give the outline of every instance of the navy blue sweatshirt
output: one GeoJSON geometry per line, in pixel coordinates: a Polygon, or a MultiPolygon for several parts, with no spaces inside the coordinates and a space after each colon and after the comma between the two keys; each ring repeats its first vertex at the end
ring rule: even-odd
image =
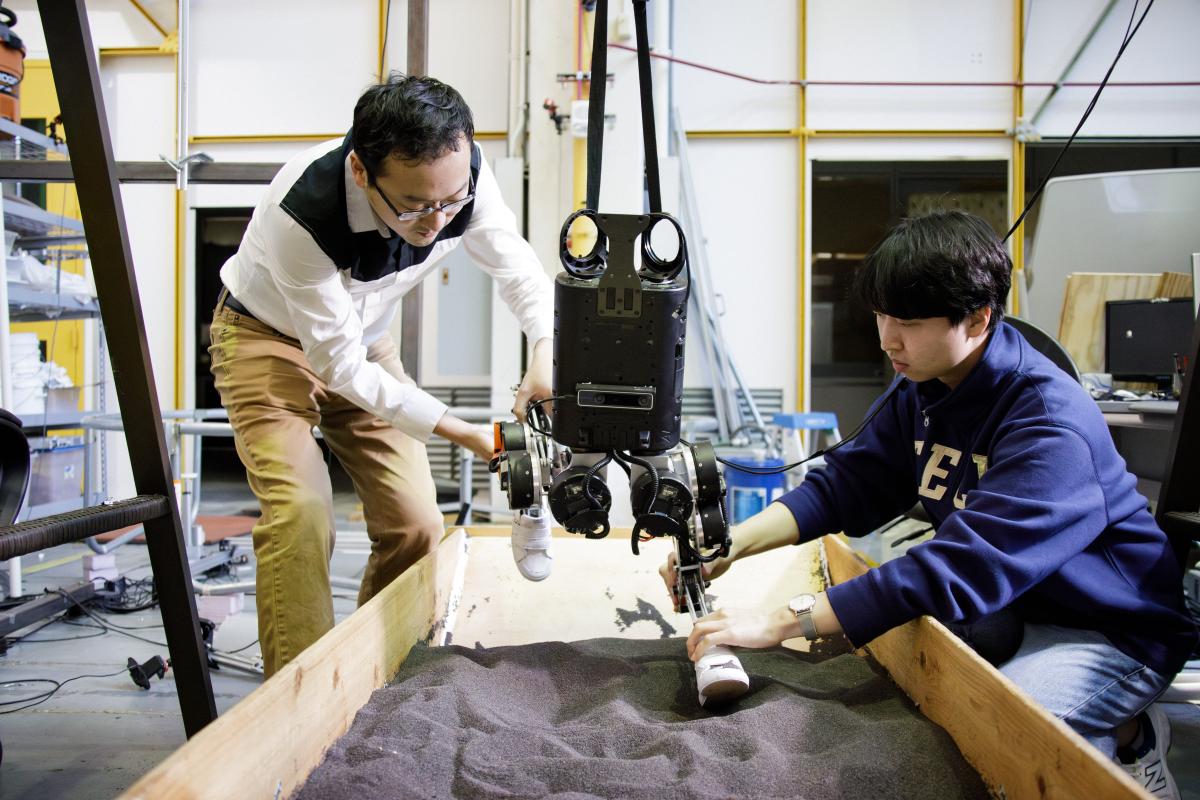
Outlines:
{"type": "Polygon", "coordinates": [[[1028,621],[1101,631],[1122,651],[1160,673],[1174,676],[1196,646],[1196,629],[1183,606],[1181,567],[1117,451],[1098,406],[1076,382],[1034,349],[1010,326],[1003,322],[991,334],[979,363],[953,391],[937,379],[916,384],[904,378],[873,405],[886,404],[856,439],[826,456],[826,466],[809,472],[803,484],[780,499],[793,513],[803,542],[837,531],[861,537],[920,502],[933,520],[936,536],[892,561],[827,591],[830,602],[850,641],[858,647],[894,627],[926,613],[944,622],[970,622],[1010,605],[1028,621]]]}

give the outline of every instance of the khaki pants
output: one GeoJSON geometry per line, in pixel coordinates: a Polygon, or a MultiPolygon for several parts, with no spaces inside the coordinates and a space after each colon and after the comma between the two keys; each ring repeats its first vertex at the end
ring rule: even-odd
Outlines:
{"type": "MultiPolygon", "coordinates": [[[[212,372],[233,429],[236,448],[262,513],[252,532],[257,564],[257,598],[259,634],[266,676],[272,675],[335,624],[328,571],[334,539],[331,481],[319,446],[310,430],[318,425],[327,444],[349,474],[363,506],[371,549],[358,598],[360,606],[436,546],[445,530],[424,444],[333,392],[311,370],[298,341],[218,303],[211,329],[212,372]]],[[[412,382],[404,373],[393,342],[389,336],[368,348],[368,357],[401,380],[412,382]]]]}

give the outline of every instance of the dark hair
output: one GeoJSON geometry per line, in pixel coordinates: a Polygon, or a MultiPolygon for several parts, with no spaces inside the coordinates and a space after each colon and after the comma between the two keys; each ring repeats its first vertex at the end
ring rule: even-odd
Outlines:
{"type": "Polygon", "coordinates": [[[422,76],[408,76],[393,71],[384,83],[375,85],[366,90],[355,105],[351,145],[372,179],[385,171],[385,162],[388,157],[410,162],[430,162],[459,147],[460,139],[465,136],[468,144],[472,142],[474,131],[471,111],[459,93],[453,88],[433,78],[422,76]]]}
{"type": "Polygon", "coordinates": [[[854,280],[853,293],[872,310],[900,319],[918,319],[945,316],[955,326],[972,313],[986,306],[993,308],[989,330],[1003,320],[1004,308],[1011,284],[1012,262],[1004,246],[989,224],[979,217],[957,210],[942,210],[902,221],[867,255],[854,280]]]}

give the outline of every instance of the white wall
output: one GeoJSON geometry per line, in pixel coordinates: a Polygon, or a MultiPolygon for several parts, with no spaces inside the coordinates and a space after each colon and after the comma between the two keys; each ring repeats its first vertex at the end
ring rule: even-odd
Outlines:
{"type": "MultiPolygon", "coordinates": [[[[348,125],[353,98],[374,78],[377,66],[378,4],[372,0],[349,0],[334,7],[310,0],[240,3],[233,0],[195,0],[191,14],[190,112],[193,135],[340,133],[348,125]]],[[[797,289],[810,254],[798,252],[799,205],[807,193],[794,135],[773,139],[693,139],[693,160],[716,286],[727,302],[731,346],[751,384],[781,386],[792,397],[797,381],[797,289]]],[[[1008,81],[1012,78],[1012,0],[957,3],[946,0],[807,0],[807,77],[827,80],[1008,81]]],[[[550,97],[566,112],[574,91],[554,78],[575,64],[575,4],[552,0],[515,3],[528,45],[529,138],[516,144],[529,156],[530,239],[549,272],[557,272],[557,230],[570,208],[575,148],[568,134],[556,135],[540,104],[550,97]]],[[[673,3],[675,55],[765,79],[796,79],[800,2],[789,0],[688,0],[673,3]]],[[[523,122],[510,111],[512,2],[500,0],[439,0],[431,5],[430,71],[457,86],[473,107],[480,131],[511,131],[523,122]]],[[[1005,88],[902,88],[812,87],[807,94],[807,126],[813,130],[1006,129],[1012,125],[1012,90],[1005,88]]],[[[148,161],[173,151],[173,59],[106,58],[102,67],[115,139],[121,157],[148,161]]],[[[788,131],[799,125],[798,89],[791,86],[763,86],[684,67],[673,67],[675,97],[689,130],[788,131]]],[[[1200,77],[1200,50],[1189,41],[1200,27],[1200,5],[1182,0],[1159,0],[1114,75],[1113,80],[1185,80],[1200,77]]],[[[1107,90],[1083,135],[1132,136],[1200,136],[1200,89],[1123,89],[1107,90]]],[[[617,118],[607,137],[602,205],[618,212],[640,209],[641,142],[634,57],[613,49],[609,109],[617,118]]],[[[1055,80],[1104,6],[1104,0],[1028,4],[1025,78],[1055,80]]],[[[815,138],[808,141],[807,159],[1009,158],[1012,141],[1003,135],[992,138],[815,138]]],[[[166,188],[126,190],[139,278],[145,289],[173,297],[174,206],[166,188]]],[[[124,0],[88,0],[97,47],[157,45],[162,37],[124,0]]],[[[1111,60],[1133,4],[1121,1],[1067,77],[1071,80],[1097,80],[1111,60]]],[[[173,304],[159,303],[146,315],[162,397],[173,401],[173,304]]],[[[1037,127],[1047,137],[1068,134],[1092,91],[1063,88],[1046,109],[1037,127]]],[[[205,144],[202,149],[221,160],[280,161],[308,145],[307,141],[257,144],[205,144]]],[[[188,193],[188,206],[253,204],[260,190],[253,187],[194,187],[188,193]]],[[[386,67],[404,69],[406,4],[394,2],[387,40],[386,67]]],[[[13,1],[32,58],[45,54],[34,3],[13,1]]],[[[1045,89],[1026,91],[1026,113],[1036,110],[1045,89]]],[[[629,0],[612,0],[613,14],[629,13],[629,0]]],[[[185,281],[192,282],[190,238],[185,281]]],[[[488,143],[489,156],[502,154],[500,143],[488,143]]]]}
{"type": "MultiPolygon", "coordinates": [[[[775,207],[755,207],[739,216],[735,209],[764,193],[792,211],[811,188],[799,185],[798,141],[787,136],[771,140],[693,139],[696,180],[715,279],[731,306],[725,324],[733,351],[752,385],[782,386],[787,404],[795,401],[797,316],[807,312],[795,307],[797,276],[806,274],[811,251],[797,252],[796,218],[775,207]],[[735,244],[746,230],[753,230],[755,258],[746,258],[735,244]]],[[[949,0],[807,0],[806,78],[835,81],[1007,82],[1013,80],[1013,3],[1009,0],[960,3],[949,0]]],[[[809,138],[806,158],[847,160],[1010,159],[1014,91],[1010,88],[812,87],[807,90],[806,125],[813,131],[981,130],[998,132],[992,137],[921,138],[896,136],[809,138]]],[[[738,4],[736,13],[719,0],[675,2],[675,56],[763,79],[797,79],[798,3],[787,0],[751,0],[738,4]]],[[[763,86],[682,66],[673,67],[676,97],[688,131],[788,131],[798,126],[798,88],[786,85],[763,86]]],[[[1200,80],[1200,52],[1192,40],[1200,25],[1200,4],[1178,0],[1158,0],[1114,74],[1112,80],[1200,80]]],[[[1107,136],[1200,136],[1200,88],[1136,89],[1113,87],[1105,92],[1082,135],[1107,136]]],[[[1069,62],[1105,3],[1101,0],[1027,3],[1025,80],[1054,81],[1069,62]]],[[[1120,2],[1066,79],[1098,82],[1115,54],[1133,4],[1120,2]]],[[[1069,135],[1094,90],[1064,89],[1051,101],[1037,126],[1044,137],[1069,135]]],[[[1031,89],[1026,92],[1025,112],[1031,115],[1047,92],[1031,89]]]]}
{"type": "MultiPolygon", "coordinates": [[[[1196,48],[1196,36],[1200,28],[1200,4],[1189,0],[1157,0],[1111,76],[1113,82],[1200,81],[1200,48],[1196,48]]],[[[1200,87],[1128,88],[1109,86],[1080,134],[1084,136],[1200,136],[1200,87]]],[[[1036,81],[1056,81],[1106,4],[1101,0],[1080,0],[1068,3],[1033,3],[1026,52],[1026,79],[1036,81]]],[[[1133,2],[1123,0],[1116,5],[1064,81],[1099,82],[1112,62],[1131,17],[1133,2]]],[[[1071,133],[1096,89],[1092,88],[1064,88],[1051,100],[1037,126],[1044,136],[1067,136],[1071,133]]],[[[1050,89],[1027,89],[1026,112],[1032,116],[1050,89]]],[[[1140,18],[1146,4],[1140,2],[1137,12],[1140,18]]]]}

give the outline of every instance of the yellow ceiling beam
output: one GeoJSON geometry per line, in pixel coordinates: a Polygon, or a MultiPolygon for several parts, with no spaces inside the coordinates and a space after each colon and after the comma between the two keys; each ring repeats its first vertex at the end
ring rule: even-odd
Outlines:
{"type": "Polygon", "coordinates": [[[165,38],[170,35],[168,31],[136,0],[129,0],[130,4],[135,8],[144,19],[148,22],[165,38]]]}

